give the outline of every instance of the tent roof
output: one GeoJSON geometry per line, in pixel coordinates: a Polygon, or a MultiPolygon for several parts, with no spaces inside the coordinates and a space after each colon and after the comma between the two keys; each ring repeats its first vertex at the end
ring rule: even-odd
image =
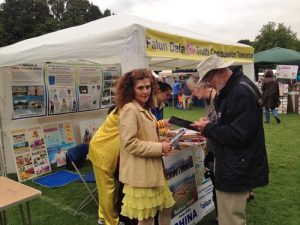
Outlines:
{"type": "MultiPolygon", "coordinates": [[[[146,28],[174,35],[191,38],[192,39],[242,47],[250,47],[242,44],[234,43],[223,43],[209,39],[195,32],[172,26],[147,20],[133,16],[116,15],[100,19],[78,26],[65,29],[50,33],[37,37],[25,40],[12,45],[0,48],[0,67],[13,65],[23,63],[65,62],[76,62],[85,61],[104,64],[107,63],[120,63],[123,58],[123,65],[126,57],[135,57],[137,61],[142,57],[146,57],[145,50],[145,30],[146,28]]],[[[157,69],[166,68],[180,68],[189,67],[195,65],[195,61],[189,60],[180,60],[172,58],[160,57],[150,57],[150,66],[157,69]]]]}
{"type": "Polygon", "coordinates": [[[283,64],[296,65],[300,65],[300,52],[298,52],[293,50],[277,47],[267,50],[254,54],[254,63],[257,64],[283,64]]]}

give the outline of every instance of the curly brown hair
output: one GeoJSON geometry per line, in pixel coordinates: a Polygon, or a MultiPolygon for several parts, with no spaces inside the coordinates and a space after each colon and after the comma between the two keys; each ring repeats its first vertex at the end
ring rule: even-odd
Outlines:
{"type": "Polygon", "coordinates": [[[117,83],[116,90],[116,104],[118,109],[120,109],[126,104],[130,102],[134,99],[135,95],[134,90],[134,86],[138,80],[142,80],[148,78],[150,79],[151,89],[150,97],[146,104],[145,103],[146,108],[150,108],[154,106],[153,98],[154,92],[157,88],[157,83],[155,79],[150,70],[146,69],[136,69],[126,73],[120,77],[117,83]]]}

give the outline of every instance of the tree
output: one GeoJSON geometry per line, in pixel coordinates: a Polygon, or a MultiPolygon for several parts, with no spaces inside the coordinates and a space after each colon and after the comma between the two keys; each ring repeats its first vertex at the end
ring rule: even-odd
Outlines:
{"type": "Polygon", "coordinates": [[[252,43],[249,39],[241,39],[243,40],[239,40],[238,43],[244,44],[252,46],[253,45],[253,41],[252,43]]]}
{"type": "Polygon", "coordinates": [[[278,25],[274,22],[269,22],[268,24],[264,25],[263,26],[260,31],[260,34],[256,36],[255,40],[253,43],[253,47],[255,48],[255,52],[259,52],[268,49],[275,47],[279,47],[291,49],[298,51],[300,51],[300,42],[297,38],[297,33],[292,31],[291,27],[286,27],[283,23],[279,23],[278,25]]]}

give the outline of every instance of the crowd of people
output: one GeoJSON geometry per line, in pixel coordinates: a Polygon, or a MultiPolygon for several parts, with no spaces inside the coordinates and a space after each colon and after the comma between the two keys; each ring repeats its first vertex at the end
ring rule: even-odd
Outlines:
{"type": "MultiPolygon", "coordinates": [[[[173,148],[171,142],[166,138],[160,138],[160,130],[168,126],[168,120],[163,118],[163,105],[172,97],[175,105],[179,105],[178,96],[182,95],[182,109],[186,110],[191,107],[191,97],[194,96],[205,101],[206,115],[192,124],[201,134],[207,138],[206,144],[209,151],[205,160],[205,166],[214,186],[213,198],[215,205],[219,225],[246,225],[246,208],[247,200],[253,188],[268,185],[268,162],[264,138],[262,105],[265,109],[266,122],[270,122],[270,116],[266,111],[271,109],[275,118],[279,124],[278,114],[274,113],[274,106],[267,105],[264,96],[269,89],[267,80],[263,82],[262,95],[252,81],[240,71],[232,71],[229,67],[233,62],[224,62],[220,57],[213,55],[202,61],[197,68],[197,74],[190,76],[187,80],[177,79],[172,86],[164,82],[156,80],[148,69],[137,69],[129,72],[120,77],[116,87],[116,104],[90,142],[89,151],[89,157],[93,164],[99,196],[99,224],[112,225],[120,225],[120,219],[128,224],[153,225],[156,216],[159,225],[169,225],[171,221],[171,213],[172,207],[175,203],[165,177],[162,156],[167,155],[173,148]],[[118,188],[122,187],[119,182],[124,185],[122,189],[122,200],[120,209],[114,205],[120,195],[116,194],[118,188]],[[120,217],[129,218],[127,222],[120,217]]],[[[167,128],[163,134],[169,133],[167,128]]]]}

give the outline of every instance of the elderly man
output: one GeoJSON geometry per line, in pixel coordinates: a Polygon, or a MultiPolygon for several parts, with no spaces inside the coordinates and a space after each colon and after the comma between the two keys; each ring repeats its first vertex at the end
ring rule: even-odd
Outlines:
{"type": "Polygon", "coordinates": [[[259,91],[250,79],[245,76],[241,71],[233,72],[228,68],[233,62],[225,62],[218,56],[212,55],[198,65],[197,69],[200,76],[199,82],[208,82],[211,86],[217,90],[218,94],[215,100],[215,107],[217,115],[217,123],[212,123],[206,118],[202,118],[194,124],[204,136],[215,141],[215,186],[217,198],[218,215],[219,225],[246,225],[246,205],[250,190],[256,187],[268,185],[268,161],[265,146],[264,133],[262,119],[262,109],[258,102],[259,91]]]}

